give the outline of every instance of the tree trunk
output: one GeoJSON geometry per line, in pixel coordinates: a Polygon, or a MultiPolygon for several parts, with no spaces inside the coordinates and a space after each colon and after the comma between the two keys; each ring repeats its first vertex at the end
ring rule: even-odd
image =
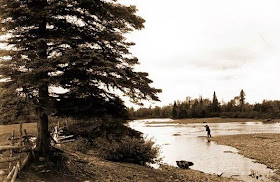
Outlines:
{"type": "MultiPolygon", "coordinates": [[[[38,156],[42,156],[48,158],[49,154],[50,144],[50,135],[48,129],[48,115],[46,111],[46,110],[48,103],[48,99],[49,95],[48,90],[48,83],[42,81],[38,89],[39,89],[39,105],[37,109],[37,113],[39,120],[37,124],[38,135],[37,140],[37,144],[36,149],[38,156]]],[[[47,49],[48,47],[46,41],[43,39],[46,37],[46,33],[47,27],[46,17],[41,17],[40,23],[38,28],[39,32],[38,38],[41,38],[41,40],[38,44],[38,54],[40,59],[45,59],[43,60],[47,61],[47,49]]],[[[33,0],[33,2],[35,6],[35,8],[39,8],[39,10],[42,10],[47,4],[47,0],[33,0]]],[[[43,72],[40,74],[38,79],[46,79],[48,76],[48,72],[43,72]]]]}
{"type": "Polygon", "coordinates": [[[41,156],[48,157],[50,144],[50,135],[48,129],[48,116],[45,108],[47,100],[46,99],[48,96],[48,86],[43,86],[39,88],[39,103],[40,105],[37,111],[37,114],[39,118],[39,120],[37,124],[37,132],[38,130],[37,143],[36,149],[37,151],[39,156],[41,156]]]}

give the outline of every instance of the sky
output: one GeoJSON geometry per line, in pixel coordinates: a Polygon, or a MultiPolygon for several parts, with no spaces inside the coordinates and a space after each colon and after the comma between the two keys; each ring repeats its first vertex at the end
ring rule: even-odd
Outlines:
{"type": "Polygon", "coordinates": [[[246,94],[246,101],[250,103],[261,102],[265,99],[268,100],[280,100],[280,87],[279,83],[280,73],[280,13],[279,8],[280,2],[276,0],[183,0],[119,0],[120,3],[136,5],[138,10],[137,14],[144,18],[146,21],[144,30],[136,31],[127,35],[128,40],[135,42],[135,46],[131,48],[131,52],[139,59],[140,65],[135,70],[149,72],[149,77],[155,82],[151,85],[164,91],[159,96],[161,102],[146,103],[146,106],[165,105],[172,103],[176,100],[184,100],[188,96],[195,98],[201,96],[204,98],[212,98],[215,90],[219,100],[227,102],[240,93],[242,88],[246,94]]]}
{"type": "MultiPolygon", "coordinates": [[[[212,99],[214,90],[220,102],[223,101],[228,102],[240,93],[242,88],[246,94],[246,101],[252,104],[264,100],[280,100],[280,88],[279,84],[280,72],[280,0],[274,0],[156,0],[119,0],[118,2],[128,5],[133,3],[138,9],[137,14],[146,19],[145,28],[139,31],[135,31],[127,35],[128,40],[137,43],[131,48],[131,52],[139,59],[140,65],[136,67],[136,71],[144,71],[149,73],[149,78],[154,81],[152,86],[164,90],[158,96],[162,102],[145,102],[145,106],[163,106],[174,102],[174,100],[179,100],[183,101],[188,96],[195,98],[200,97],[212,99]]],[[[127,106],[135,106],[130,103],[125,99],[127,106]]]]}

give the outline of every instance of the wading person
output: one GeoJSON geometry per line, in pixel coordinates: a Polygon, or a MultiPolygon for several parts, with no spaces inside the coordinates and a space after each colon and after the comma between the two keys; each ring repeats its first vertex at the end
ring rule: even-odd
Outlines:
{"type": "Polygon", "coordinates": [[[210,128],[207,124],[205,127],[206,127],[207,137],[211,137],[211,133],[210,128]]]}

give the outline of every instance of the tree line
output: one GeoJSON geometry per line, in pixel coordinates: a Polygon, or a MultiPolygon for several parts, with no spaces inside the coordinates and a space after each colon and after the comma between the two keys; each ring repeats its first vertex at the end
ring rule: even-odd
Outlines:
{"type": "Polygon", "coordinates": [[[190,118],[220,117],[237,118],[262,118],[266,119],[271,118],[280,118],[280,101],[276,100],[265,100],[261,103],[249,104],[246,100],[246,94],[242,88],[239,95],[235,97],[228,102],[220,102],[217,97],[216,92],[214,92],[212,100],[205,98],[201,96],[198,98],[185,97],[187,98],[183,101],[174,101],[174,103],[166,106],[161,107],[157,106],[153,108],[152,107],[146,108],[140,108],[136,110],[133,108],[129,108],[129,114],[131,118],[171,118],[175,119],[190,118]]]}

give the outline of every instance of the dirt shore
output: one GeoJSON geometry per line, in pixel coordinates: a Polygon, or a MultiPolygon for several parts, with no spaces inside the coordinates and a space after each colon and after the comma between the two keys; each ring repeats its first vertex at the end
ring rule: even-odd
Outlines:
{"type": "Polygon", "coordinates": [[[227,145],[234,147],[238,149],[240,154],[244,155],[246,157],[257,160],[255,161],[261,163],[262,163],[269,167],[269,168],[274,169],[276,174],[275,179],[276,181],[280,181],[280,157],[279,153],[280,145],[280,134],[250,134],[246,135],[240,135],[224,136],[220,136],[211,138],[212,141],[216,141],[218,144],[227,145]]]}
{"type": "Polygon", "coordinates": [[[67,151],[67,159],[68,157],[67,166],[67,172],[60,172],[56,170],[49,169],[39,169],[38,171],[38,166],[42,166],[42,164],[38,165],[34,165],[23,171],[20,177],[20,181],[26,182],[41,181],[49,182],[58,180],[63,182],[70,181],[77,181],[100,182],[116,182],[131,181],[136,182],[140,181],[145,182],[176,182],[174,181],[182,182],[186,182],[190,181],[195,182],[205,182],[209,181],[218,182],[222,181],[225,182],[235,180],[220,177],[213,175],[206,174],[198,171],[190,170],[184,170],[168,166],[163,166],[162,169],[155,169],[147,167],[126,163],[110,162],[91,155],[73,151],[67,151]],[[43,173],[40,171],[46,171],[43,173]]]}

